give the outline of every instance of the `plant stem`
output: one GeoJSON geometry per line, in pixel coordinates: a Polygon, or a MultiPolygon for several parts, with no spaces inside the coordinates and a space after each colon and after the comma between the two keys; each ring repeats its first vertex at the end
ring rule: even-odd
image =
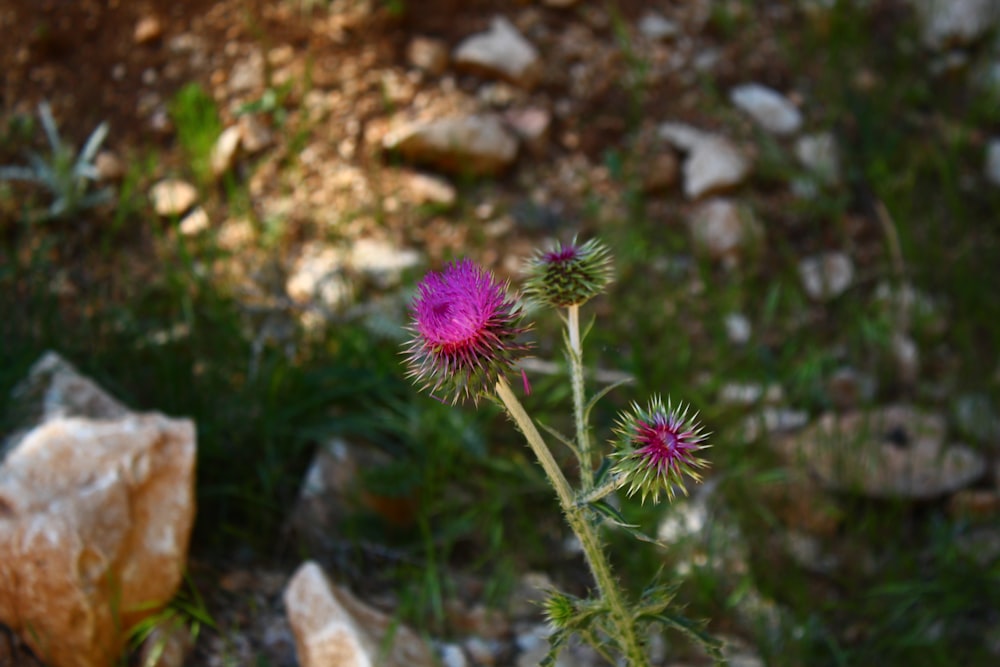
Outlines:
{"type": "Polygon", "coordinates": [[[576,434],[579,456],[581,484],[584,492],[593,487],[594,475],[590,445],[589,429],[585,419],[584,410],[585,401],[583,364],[582,357],[582,343],[580,335],[579,318],[579,305],[568,306],[568,316],[567,323],[573,399],[576,434]]]}
{"type": "Polygon", "coordinates": [[[589,521],[584,508],[575,504],[571,488],[533,422],[505,380],[501,377],[496,386],[496,393],[532,448],[555,489],[562,509],[572,530],[580,541],[587,562],[597,585],[601,599],[607,606],[614,633],[613,639],[617,641],[630,667],[648,667],[649,663],[638,636],[633,617],[627,609],[622,595],[613,576],[594,524],[589,521]]]}

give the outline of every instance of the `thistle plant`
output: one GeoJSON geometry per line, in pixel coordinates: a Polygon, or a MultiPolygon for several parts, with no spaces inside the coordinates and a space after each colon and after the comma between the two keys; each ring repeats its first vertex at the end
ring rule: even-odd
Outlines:
{"type": "Polygon", "coordinates": [[[39,104],[39,117],[51,151],[47,157],[32,152],[28,154],[29,166],[0,166],[0,180],[30,182],[43,186],[52,197],[52,201],[43,217],[51,219],[71,216],[81,211],[106,202],[111,199],[111,191],[107,188],[90,192],[90,184],[98,180],[99,174],[93,161],[108,132],[108,123],[102,123],[95,128],[77,155],[73,147],[63,142],[47,102],[39,104]]]}
{"type": "Polygon", "coordinates": [[[573,440],[547,427],[546,432],[576,453],[580,484],[575,490],[508,381],[530,346],[522,338],[531,328],[524,324],[519,295],[509,295],[509,285],[468,260],[458,261],[424,277],[412,305],[411,338],[405,351],[410,377],[438,399],[494,399],[518,426],[553,486],[563,514],[580,543],[596,587],[595,596],[583,599],[553,590],[543,608],[552,629],[551,648],[543,665],[553,665],[565,641],[576,633],[612,663],[641,667],[650,665],[644,644],[651,626],[658,623],[686,632],[721,662],[719,645],[696,624],[670,608],[674,587],[653,585],[637,600],[631,600],[615,579],[599,533],[609,519],[642,539],[652,541],[627,524],[606,498],[617,490],[655,502],[663,496],[672,501],[688,480],[698,481],[706,462],[699,457],[708,437],[689,408],[653,397],[644,408],[636,404],[619,418],[604,462],[599,462],[591,444],[590,411],[598,400],[623,383],[613,384],[588,399],[586,393],[579,308],[604,291],[612,279],[611,256],[607,248],[595,239],[581,244],[574,242],[536,253],[527,263],[525,291],[530,299],[559,311],[565,325],[564,339],[572,387],[575,433],[573,440]]]}

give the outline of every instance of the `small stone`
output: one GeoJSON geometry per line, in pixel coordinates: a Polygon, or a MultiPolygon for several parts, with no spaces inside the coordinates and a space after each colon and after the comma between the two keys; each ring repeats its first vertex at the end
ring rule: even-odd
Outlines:
{"type": "Polygon", "coordinates": [[[807,169],[821,182],[825,184],[833,184],[840,181],[840,171],[839,156],[835,140],[832,134],[828,133],[801,136],[795,143],[795,153],[802,165],[807,169]]]}
{"type": "Polygon", "coordinates": [[[798,109],[777,91],[755,83],[737,86],[730,93],[730,100],[739,108],[751,116],[756,123],[769,132],[778,135],[786,135],[791,134],[799,130],[802,124],[802,116],[798,109]]]}
{"type": "Polygon", "coordinates": [[[407,47],[407,60],[411,65],[432,75],[438,76],[444,73],[448,66],[449,58],[447,45],[441,40],[421,36],[417,36],[410,41],[407,47]]]}
{"type": "Polygon", "coordinates": [[[487,32],[471,36],[465,40],[455,49],[454,58],[456,66],[465,70],[505,79],[526,89],[531,89],[539,82],[542,72],[541,60],[535,47],[523,37],[507,19],[499,16],[493,19],[487,32]]]}
{"type": "Polygon", "coordinates": [[[755,220],[751,211],[727,199],[713,199],[702,204],[693,212],[690,223],[693,244],[696,251],[716,260],[726,260],[731,263],[737,261],[751,243],[755,242],[762,234],[760,226],[755,220]]]}
{"type": "Polygon", "coordinates": [[[542,155],[547,151],[552,117],[547,110],[536,107],[531,107],[520,109],[511,109],[505,112],[503,116],[504,120],[530,152],[536,155],[542,155]]]}
{"type": "Polygon", "coordinates": [[[919,349],[915,341],[908,335],[898,332],[890,338],[890,352],[896,365],[899,378],[904,384],[913,385],[918,377],[920,368],[920,356],[919,349]]]}
{"type": "Polygon", "coordinates": [[[760,401],[764,394],[764,387],[756,383],[745,383],[729,382],[722,386],[719,391],[718,400],[721,404],[728,405],[733,405],[745,407],[751,406],[760,401]]]}
{"type": "Polygon", "coordinates": [[[338,312],[353,299],[353,291],[344,274],[344,253],[338,249],[318,243],[307,244],[295,262],[285,286],[289,297],[298,304],[317,306],[326,312],[338,312]]]}
{"type": "Polygon", "coordinates": [[[658,132],[661,137],[688,154],[683,167],[685,195],[690,199],[697,199],[707,194],[730,188],[739,184],[747,177],[750,171],[750,163],[740,150],[725,138],[703,132],[693,127],[678,123],[664,123],[659,126],[658,132]]]}
{"type": "Polygon", "coordinates": [[[364,238],[354,241],[346,258],[348,265],[356,272],[363,273],[383,289],[387,289],[398,284],[404,271],[414,268],[421,263],[422,257],[418,250],[399,248],[392,244],[381,240],[364,238]]]}
{"type": "Polygon", "coordinates": [[[133,35],[134,42],[138,45],[148,44],[160,38],[163,33],[163,27],[161,21],[155,16],[145,16],[139,20],[135,27],[133,35]]]}
{"type": "Polygon", "coordinates": [[[832,252],[810,257],[799,261],[799,275],[804,289],[810,298],[817,301],[831,299],[844,293],[851,285],[853,281],[854,269],[851,259],[842,252],[832,252]]]}
{"type": "Polygon", "coordinates": [[[200,234],[205,231],[210,227],[210,220],[208,215],[203,207],[197,206],[183,218],[178,228],[180,233],[185,236],[194,236],[200,234]]]}
{"type": "Polygon", "coordinates": [[[645,37],[654,41],[663,41],[671,39],[680,34],[680,29],[677,24],[654,12],[646,13],[639,21],[638,28],[640,33],[645,37]]]}
{"type": "Polygon", "coordinates": [[[446,644],[440,648],[440,660],[443,667],[467,667],[468,662],[463,651],[458,645],[452,644],[446,644]]]}
{"type": "Polygon", "coordinates": [[[422,123],[408,124],[385,135],[382,142],[385,149],[398,152],[404,157],[416,163],[432,165],[450,173],[478,175],[488,175],[497,174],[512,164],[516,158],[518,146],[517,139],[510,134],[495,115],[474,115],[470,116],[446,118],[422,123]]]}
{"type": "Polygon", "coordinates": [[[237,60],[229,75],[227,86],[230,93],[236,95],[262,89],[265,83],[265,70],[263,54],[258,50],[253,50],[245,57],[237,60]]]}
{"type": "Polygon", "coordinates": [[[124,164],[117,154],[109,150],[102,150],[95,156],[94,165],[98,174],[98,180],[105,182],[115,182],[121,180],[125,174],[125,168],[124,164]]]}
{"type": "Polygon", "coordinates": [[[1000,138],[990,140],[987,147],[985,171],[987,180],[993,185],[1000,186],[1000,138]]]}
{"type": "Polygon", "coordinates": [[[173,179],[166,179],[158,182],[151,189],[149,195],[155,211],[159,215],[165,217],[179,216],[191,208],[197,200],[198,194],[194,186],[184,181],[173,179]]]}
{"type": "Polygon", "coordinates": [[[455,187],[444,178],[420,173],[410,173],[405,177],[404,182],[408,195],[408,199],[417,205],[432,204],[449,210],[456,204],[457,194],[455,187]]]}
{"type": "Polygon", "coordinates": [[[315,562],[309,561],[299,567],[286,587],[283,596],[288,618],[296,639],[296,651],[300,667],[330,667],[334,665],[356,666],[377,665],[384,667],[430,667],[435,664],[432,654],[419,637],[411,629],[360,601],[344,588],[332,584],[315,562]]]}
{"type": "Polygon", "coordinates": [[[238,123],[241,147],[249,154],[255,154],[265,149],[274,143],[274,138],[270,128],[255,116],[251,114],[240,116],[238,123]]]}
{"type": "Polygon", "coordinates": [[[489,667],[497,664],[498,659],[502,651],[501,647],[497,641],[488,641],[475,636],[466,639],[463,645],[466,651],[475,664],[489,667]]]}
{"type": "Polygon", "coordinates": [[[240,147],[241,137],[241,129],[237,124],[225,129],[217,139],[210,153],[210,165],[213,175],[218,178],[233,168],[240,147]]]}
{"type": "Polygon", "coordinates": [[[752,328],[749,320],[743,313],[730,313],[725,316],[724,324],[729,341],[738,345],[743,345],[750,341],[752,333],[752,328]]]}

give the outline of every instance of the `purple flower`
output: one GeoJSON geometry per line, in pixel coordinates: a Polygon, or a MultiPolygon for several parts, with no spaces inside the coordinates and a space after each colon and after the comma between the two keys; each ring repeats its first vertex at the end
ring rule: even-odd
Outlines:
{"type": "Polygon", "coordinates": [[[516,360],[528,347],[515,339],[527,329],[518,326],[523,314],[517,301],[507,298],[507,283],[497,280],[492,273],[466,259],[448,264],[441,272],[427,274],[418,287],[418,292],[411,306],[413,323],[410,329],[414,334],[405,351],[409,368],[408,376],[433,393],[440,392],[451,395],[453,403],[463,395],[477,400],[482,391],[491,389],[498,379],[511,370],[516,360]]]}
{"type": "Polygon", "coordinates": [[[615,431],[618,436],[612,457],[615,462],[613,473],[623,477],[630,496],[640,491],[643,503],[650,495],[655,503],[661,493],[665,493],[669,501],[674,499],[676,485],[685,495],[684,477],[689,476],[696,481],[702,480],[698,471],[708,466],[707,462],[697,457],[697,452],[708,447],[704,442],[708,435],[696,421],[697,414],[688,418],[689,408],[679,404],[676,409],[669,400],[665,407],[660,397],[653,397],[645,410],[634,403],[631,412],[621,415],[615,431]]]}
{"type": "Polygon", "coordinates": [[[550,250],[537,252],[528,262],[525,269],[527,276],[525,287],[528,296],[540,302],[556,308],[581,305],[604,290],[611,280],[612,276],[610,253],[606,247],[596,239],[578,245],[576,241],[564,246],[558,243],[550,250]]]}

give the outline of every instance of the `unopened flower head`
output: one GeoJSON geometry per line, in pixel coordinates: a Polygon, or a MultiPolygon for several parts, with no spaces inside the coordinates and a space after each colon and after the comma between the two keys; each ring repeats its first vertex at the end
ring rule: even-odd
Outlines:
{"type": "Polygon", "coordinates": [[[527,349],[526,345],[518,343],[517,339],[526,329],[518,326],[523,314],[517,301],[507,297],[507,284],[495,278],[493,274],[467,259],[446,265],[441,272],[429,273],[418,286],[418,292],[412,304],[413,323],[410,329],[414,334],[406,349],[409,375],[433,393],[442,392],[456,401],[463,395],[477,400],[482,390],[489,390],[498,379],[511,370],[517,358],[527,349]]]}
{"type": "Polygon", "coordinates": [[[646,409],[634,403],[632,409],[621,416],[615,430],[617,438],[612,456],[615,462],[613,473],[621,476],[630,496],[639,492],[643,502],[650,496],[655,503],[663,492],[670,501],[674,499],[676,485],[685,493],[684,475],[700,481],[699,470],[707,467],[707,462],[697,457],[697,452],[709,446],[704,442],[708,435],[696,421],[697,415],[688,416],[689,408],[680,404],[675,408],[669,400],[665,407],[660,397],[653,397],[646,409]]]}
{"type": "Polygon", "coordinates": [[[557,242],[551,250],[537,252],[527,263],[525,290],[529,297],[555,308],[561,308],[582,304],[603,291],[612,279],[611,259],[609,250],[598,240],[592,239],[580,245],[575,241],[565,246],[557,242]]]}

